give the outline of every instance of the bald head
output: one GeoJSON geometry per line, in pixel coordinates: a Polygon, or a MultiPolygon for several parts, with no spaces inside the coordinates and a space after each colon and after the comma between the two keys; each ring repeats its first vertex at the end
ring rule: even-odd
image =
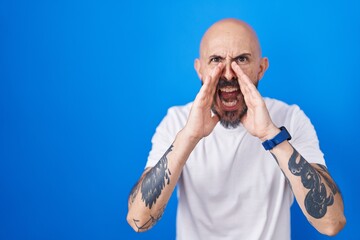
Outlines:
{"type": "Polygon", "coordinates": [[[197,73],[201,81],[208,78],[217,66],[220,66],[219,75],[216,83],[217,87],[214,97],[214,102],[211,110],[218,115],[223,126],[228,127],[235,127],[239,125],[241,119],[246,112],[247,108],[244,97],[240,89],[238,74],[233,70],[233,63],[237,64],[245,75],[257,86],[260,79],[261,79],[268,67],[268,59],[261,57],[261,52],[259,42],[255,32],[247,23],[236,19],[224,19],[213,24],[206,32],[201,40],[200,49],[200,55],[199,59],[195,59],[194,66],[197,73]]]}
{"type": "Polygon", "coordinates": [[[201,41],[200,48],[200,57],[207,53],[213,49],[213,47],[218,47],[219,44],[226,44],[225,46],[233,47],[235,44],[245,50],[250,50],[259,57],[261,57],[261,50],[259,42],[257,36],[255,32],[250,25],[243,21],[237,19],[229,18],[218,21],[213,24],[206,32],[203,37],[201,41]]]}

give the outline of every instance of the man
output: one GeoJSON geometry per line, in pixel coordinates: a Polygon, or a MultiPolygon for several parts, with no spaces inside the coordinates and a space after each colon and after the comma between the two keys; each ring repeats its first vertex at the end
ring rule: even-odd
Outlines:
{"type": "Polygon", "coordinates": [[[327,235],[335,235],[342,229],[346,222],[343,212],[343,202],[339,190],[327,170],[314,128],[307,117],[296,105],[290,106],[275,99],[263,98],[257,90],[257,86],[268,67],[268,59],[262,57],[258,39],[252,28],[244,22],[234,19],[224,19],[211,26],[202,38],[199,59],[195,60],[194,66],[203,85],[193,102],[181,107],[170,108],[166,116],[158,127],[152,141],[153,145],[144,173],[131,192],[129,199],[128,221],[135,231],[145,231],[151,228],[161,217],[174,188],[178,184],[177,240],[216,239],[290,239],[290,209],[294,195],[308,221],[320,232],[327,235]]]}

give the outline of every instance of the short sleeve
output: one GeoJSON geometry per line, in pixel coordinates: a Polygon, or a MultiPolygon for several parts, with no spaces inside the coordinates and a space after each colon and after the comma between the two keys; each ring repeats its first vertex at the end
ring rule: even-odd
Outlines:
{"type": "Polygon", "coordinates": [[[292,139],[290,142],[297,151],[310,163],[316,163],[320,164],[325,165],[324,153],[320,150],[320,146],[318,138],[315,129],[310,120],[301,109],[295,105],[290,124],[292,139]]]}
{"type": "Polygon", "coordinates": [[[176,107],[173,107],[168,110],[166,115],[157,127],[151,141],[152,143],[152,147],[149,153],[147,161],[145,168],[152,167],[156,165],[156,164],[172,144],[176,136],[177,132],[181,129],[182,125],[179,122],[181,118],[178,116],[177,111],[178,111],[176,107]]]}

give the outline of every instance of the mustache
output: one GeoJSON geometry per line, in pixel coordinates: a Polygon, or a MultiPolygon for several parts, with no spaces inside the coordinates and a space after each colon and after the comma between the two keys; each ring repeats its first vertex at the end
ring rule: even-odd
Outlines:
{"type": "Polygon", "coordinates": [[[238,88],[240,87],[238,82],[238,78],[235,77],[230,80],[227,79],[223,77],[220,77],[217,85],[217,89],[225,87],[238,87],[238,88]]]}

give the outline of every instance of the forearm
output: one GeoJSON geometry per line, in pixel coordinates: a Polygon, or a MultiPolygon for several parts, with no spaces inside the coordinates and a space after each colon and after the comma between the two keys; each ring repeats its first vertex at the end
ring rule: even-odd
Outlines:
{"type": "Polygon", "coordinates": [[[299,205],[309,222],[320,232],[327,235],[334,235],[342,229],[346,221],[343,212],[343,202],[339,190],[324,166],[313,164],[309,164],[293,147],[289,142],[285,141],[274,148],[271,151],[288,181],[299,205]]]}
{"type": "Polygon", "coordinates": [[[160,219],[162,215],[180,176],[183,167],[190,154],[198,142],[198,139],[192,139],[183,129],[177,135],[173,143],[156,165],[145,172],[139,181],[134,187],[129,197],[129,209],[127,219],[128,223],[132,226],[134,230],[139,232],[148,230],[160,219]]]}

